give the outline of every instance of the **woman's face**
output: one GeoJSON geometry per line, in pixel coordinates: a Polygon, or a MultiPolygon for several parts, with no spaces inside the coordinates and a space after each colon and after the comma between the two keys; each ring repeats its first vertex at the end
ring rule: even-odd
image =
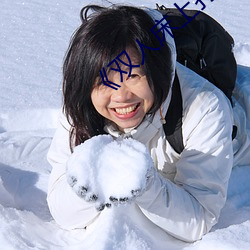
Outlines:
{"type": "MultiPolygon", "coordinates": [[[[124,131],[124,129],[136,127],[141,123],[145,115],[149,111],[153,104],[154,100],[153,94],[150,88],[145,74],[142,66],[138,67],[133,67],[130,78],[127,74],[122,74],[124,80],[121,82],[121,73],[110,69],[110,73],[108,75],[108,80],[121,86],[116,90],[109,87],[103,84],[96,86],[93,90],[91,94],[92,102],[97,112],[107,119],[113,122],[118,126],[121,131],[124,131]]],[[[131,58],[132,65],[141,65],[137,58],[135,53],[131,52],[131,50],[127,50],[130,60],[131,58]]],[[[129,71],[129,67],[121,63],[121,69],[127,72],[129,71]]],[[[129,65],[129,63],[126,57],[120,58],[129,65]]],[[[111,66],[112,67],[116,66],[114,62],[111,66]]]]}

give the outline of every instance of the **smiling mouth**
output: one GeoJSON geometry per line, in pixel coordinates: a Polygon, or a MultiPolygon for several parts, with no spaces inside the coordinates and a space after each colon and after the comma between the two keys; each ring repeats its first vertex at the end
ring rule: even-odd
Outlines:
{"type": "Polygon", "coordinates": [[[139,104],[135,104],[135,105],[129,107],[123,108],[114,108],[115,112],[119,114],[124,115],[131,113],[136,110],[139,106],[139,104]]]}

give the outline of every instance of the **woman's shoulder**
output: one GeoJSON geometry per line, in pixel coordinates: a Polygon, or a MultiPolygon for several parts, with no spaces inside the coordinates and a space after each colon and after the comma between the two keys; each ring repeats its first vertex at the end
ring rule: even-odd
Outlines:
{"type": "Polygon", "coordinates": [[[183,133],[184,137],[188,136],[195,128],[201,124],[204,124],[205,119],[208,123],[212,122],[218,122],[219,120],[223,123],[232,123],[232,107],[229,99],[225,96],[223,92],[214,85],[204,78],[200,76],[191,70],[179,64],[177,66],[177,73],[179,80],[182,97],[183,113],[182,124],[183,122],[183,133]]]}
{"type": "Polygon", "coordinates": [[[71,130],[71,126],[69,122],[63,109],[64,108],[61,108],[58,113],[58,124],[59,122],[58,127],[62,126],[60,127],[62,127],[66,130],[69,131],[71,130]]]}
{"type": "Polygon", "coordinates": [[[177,64],[176,69],[179,80],[182,97],[183,105],[183,109],[190,109],[190,106],[195,105],[196,109],[209,109],[213,106],[220,105],[230,107],[231,105],[229,100],[224,93],[213,84],[206,79],[196,73],[188,68],[178,63],[177,64]]]}

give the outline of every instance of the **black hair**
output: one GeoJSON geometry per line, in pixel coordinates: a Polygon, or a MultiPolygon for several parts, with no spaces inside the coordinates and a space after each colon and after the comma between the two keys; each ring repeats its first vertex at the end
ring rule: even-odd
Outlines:
{"type": "MultiPolygon", "coordinates": [[[[112,6],[108,8],[95,5],[90,5],[83,8],[80,15],[82,23],[72,36],[71,41],[64,60],[63,69],[63,95],[64,99],[63,108],[67,118],[73,128],[70,135],[71,148],[96,135],[105,134],[104,128],[105,122],[105,118],[100,115],[93,106],[91,99],[91,93],[96,80],[100,75],[100,70],[106,66],[122,52],[128,48],[134,48],[138,56],[142,61],[142,51],[136,39],[142,44],[152,48],[158,48],[161,46],[158,38],[153,34],[151,30],[155,24],[154,20],[143,10],[135,7],[127,6],[112,6]]],[[[171,82],[172,65],[171,58],[171,50],[165,41],[160,50],[153,50],[144,48],[145,59],[144,66],[144,71],[146,75],[149,86],[154,96],[154,103],[148,114],[154,115],[168,95],[169,89],[171,82]]]]}

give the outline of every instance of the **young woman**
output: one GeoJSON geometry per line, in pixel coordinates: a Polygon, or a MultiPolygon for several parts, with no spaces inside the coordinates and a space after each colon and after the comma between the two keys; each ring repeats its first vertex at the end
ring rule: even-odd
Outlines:
{"type": "Polygon", "coordinates": [[[131,137],[147,146],[153,160],[155,169],[154,177],[146,191],[133,201],[152,222],[174,237],[189,242],[199,239],[210,230],[217,221],[221,210],[225,203],[228,183],[233,164],[234,153],[232,140],[233,114],[230,103],[222,93],[210,83],[187,68],[176,63],[176,55],[172,37],[168,36],[161,47],[159,38],[150,31],[155,24],[154,20],[163,18],[157,11],[140,9],[126,6],[116,6],[109,8],[93,7],[86,6],[82,11],[82,24],[75,32],[65,58],[63,70],[63,89],[64,103],[59,125],[52,142],[48,155],[52,168],[48,191],[48,204],[52,215],[58,224],[67,229],[84,228],[94,222],[102,211],[98,211],[93,203],[82,199],[73,191],[66,178],[66,163],[74,151],[74,147],[97,135],[110,134],[114,138],[131,137]],[[182,134],[185,148],[181,154],[176,153],[166,139],[163,127],[163,121],[170,103],[172,86],[175,74],[178,76],[183,102],[182,134]],[[106,77],[108,86],[101,81],[106,77]],[[162,47],[158,50],[148,49],[162,47]],[[120,63],[115,64],[114,58],[120,63]]]}

